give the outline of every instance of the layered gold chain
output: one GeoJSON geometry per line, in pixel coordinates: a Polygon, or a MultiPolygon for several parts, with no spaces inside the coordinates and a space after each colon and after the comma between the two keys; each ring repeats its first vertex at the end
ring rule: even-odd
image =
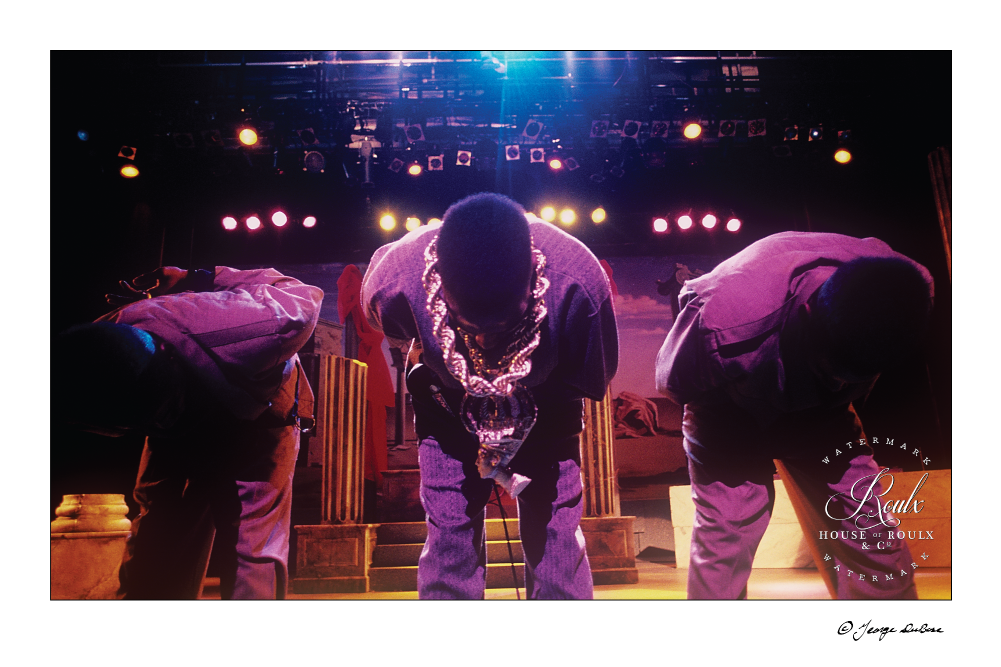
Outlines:
{"type": "Polygon", "coordinates": [[[426,307],[433,324],[432,330],[442,349],[445,364],[451,374],[461,383],[468,394],[477,397],[510,395],[514,390],[516,383],[531,372],[531,354],[538,346],[541,339],[540,327],[547,313],[544,297],[550,283],[544,276],[546,259],[543,253],[532,245],[535,281],[529,314],[516,330],[514,340],[508,345],[502,358],[493,366],[487,364],[484,353],[475,342],[474,337],[460,330],[473,366],[473,373],[470,373],[466,360],[455,348],[455,331],[448,325],[448,310],[441,288],[441,278],[437,268],[436,236],[427,246],[424,253],[426,265],[422,280],[427,296],[426,307]]]}

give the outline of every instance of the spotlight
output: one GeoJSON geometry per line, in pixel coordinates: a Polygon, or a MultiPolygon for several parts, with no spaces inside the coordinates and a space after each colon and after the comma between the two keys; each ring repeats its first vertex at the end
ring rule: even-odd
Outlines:
{"type": "Polygon", "coordinates": [[[136,148],[128,146],[122,146],[119,151],[118,156],[128,159],[135,160],[136,148]]]}
{"type": "Polygon", "coordinates": [[[319,143],[315,134],[312,128],[306,128],[297,131],[301,142],[305,145],[313,145],[319,143]]]}
{"type": "Polygon", "coordinates": [[[520,147],[517,145],[510,145],[505,147],[505,156],[508,161],[516,160],[520,160],[520,147]]]}
{"type": "Polygon", "coordinates": [[[550,168],[554,170],[560,170],[563,166],[563,162],[558,158],[553,158],[549,163],[550,168]]]}
{"type": "Polygon", "coordinates": [[[390,231],[395,228],[396,224],[395,218],[390,214],[386,214],[382,216],[379,222],[381,228],[386,231],[390,231]]]}
{"type": "Polygon", "coordinates": [[[79,130],[76,135],[80,141],[88,141],[90,136],[86,130],[79,130]]]}
{"type": "Polygon", "coordinates": [[[565,161],[566,166],[568,170],[573,171],[580,167],[580,165],[576,159],[572,157],[568,157],[565,161]]]}
{"type": "Polygon", "coordinates": [[[542,131],[544,124],[534,119],[530,119],[527,123],[525,128],[522,133],[522,135],[529,139],[535,140],[539,137],[542,131]]]}
{"type": "Polygon", "coordinates": [[[685,125],[683,132],[685,137],[689,139],[693,139],[697,138],[701,135],[702,131],[702,126],[698,123],[693,122],[685,125]]]}
{"type": "Polygon", "coordinates": [[[252,146],[258,142],[258,135],[255,130],[248,128],[244,128],[239,132],[238,137],[241,143],[247,146],[252,146]]]}
{"type": "Polygon", "coordinates": [[[718,133],[718,137],[732,137],[735,135],[736,127],[736,123],[731,120],[724,120],[719,122],[718,133]]]}
{"type": "Polygon", "coordinates": [[[208,147],[223,147],[223,141],[221,133],[217,130],[204,130],[200,132],[204,144],[208,147]]]}
{"type": "Polygon", "coordinates": [[[139,171],[133,164],[127,164],[122,166],[120,170],[120,174],[125,178],[130,179],[137,177],[139,175],[139,171]]]}
{"type": "Polygon", "coordinates": [[[843,143],[851,140],[851,130],[838,130],[838,142],[843,143]]]}
{"type": "Polygon", "coordinates": [[[230,216],[223,217],[222,224],[225,229],[231,231],[236,229],[238,226],[238,221],[234,217],[230,216]]]}
{"type": "Polygon", "coordinates": [[[597,224],[601,223],[605,220],[607,216],[606,212],[603,208],[599,207],[592,212],[591,217],[592,221],[597,224]]]}
{"type": "Polygon", "coordinates": [[[316,225],[317,221],[316,217],[312,216],[307,216],[303,221],[303,227],[310,228],[314,227],[316,225]]]}
{"type": "Polygon", "coordinates": [[[641,125],[639,121],[631,120],[625,120],[622,127],[622,137],[629,138],[638,138],[640,127],[641,125]]]}
{"type": "Polygon", "coordinates": [[[288,221],[288,216],[284,212],[280,211],[276,211],[271,218],[273,224],[277,227],[281,227],[285,225],[288,221]]]}
{"type": "Polygon", "coordinates": [[[425,140],[424,134],[421,125],[417,124],[406,126],[405,132],[408,142],[413,143],[425,140]]]}
{"type": "Polygon", "coordinates": [[[318,151],[310,151],[305,154],[303,160],[303,170],[312,173],[323,173],[325,168],[325,157],[318,151]]]}
{"type": "Polygon", "coordinates": [[[593,120],[591,126],[590,138],[605,138],[608,132],[609,122],[602,120],[593,120]]]}
{"type": "Polygon", "coordinates": [[[653,230],[658,233],[663,233],[668,231],[668,223],[666,219],[662,218],[656,218],[653,222],[653,230]]]}
{"type": "Polygon", "coordinates": [[[485,71],[491,71],[499,75],[505,75],[508,67],[503,63],[489,51],[481,51],[481,69],[485,71]]]}
{"type": "Polygon", "coordinates": [[[405,228],[409,231],[413,231],[417,229],[421,226],[421,222],[419,218],[411,216],[406,219],[405,224],[405,228]]]}
{"type": "Polygon", "coordinates": [[[575,212],[571,209],[564,209],[560,214],[560,220],[563,224],[568,225],[572,224],[576,221],[576,216],[575,212]]]}
{"type": "Polygon", "coordinates": [[[417,176],[421,174],[423,169],[420,164],[414,162],[408,169],[408,173],[413,176],[417,176]]]}
{"type": "Polygon", "coordinates": [[[463,166],[470,166],[472,158],[472,152],[465,150],[459,150],[457,153],[457,158],[456,165],[463,166]]]}
{"type": "Polygon", "coordinates": [[[852,160],[852,156],[851,152],[846,149],[842,148],[837,150],[834,154],[834,158],[837,162],[842,164],[846,164],[852,160]]]}
{"type": "Polygon", "coordinates": [[[678,218],[678,225],[680,229],[687,230],[693,226],[693,218],[689,215],[685,214],[678,218]]]}
{"type": "Polygon", "coordinates": [[[767,132],[767,128],[766,119],[756,119],[748,120],[747,127],[748,125],[748,137],[766,136],[767,132]]]}
{"type": "Polygon", "coordinates": [[[442,221],[441,219],[435,217],[428,220],[427,225],[430,226],[439,225],[443,222],[442,221]]]}
{"type": "Polygon", "coordinates": [[[705,215],[702,219],[701,223],[705,229],[710,229],[714,228],[718,221],[715,215],[710,213],[705,215]]]}
{"type": "Polygon", "coordinates": [[[249,230],[255,230],[261,227],[261,220],[256,216],[249,216],[246,220],[246,225],[249,230]]]}
{"type": "Polygon", "coordinates": [[[398,158],[394,158],[390,164],[388,165],[388,169],[394,172],[394,173],[398,173],[404,165],[404,162],[398,158]]]}
{"type": "Polygon", "coordinates": [[[665,121],[659,120],[651,122],[650,137],[653,138],[659,138],[663,139],[667,137],[669,124],[665,121]]]}
{"type": "Polygon", "coordinates": [[[443,171],[443,161],[444,155],[435,155],[433,156],[428,156],[428,167],[429,171],[443,171]]]}
{"type": "Polygon", "coordinates": [[[726,224],[727,231],[732,232],[736,232],[740,229],[742,224],[740,220],[735,217],[731,217],[726,224]]]}
{"type": "Polygon", "coordinates": [[[823,127],[810,127],[808,135],[808,141],[818,141],[823,139],[823,127]]]}
{"type": "Polygon", "coordinates": [[[544,149],[540,148],[532,148],[530,151],[530,163],[540,163],[545,161],[545,153],[544,149]]]}
{"type": "Polygon", "coordinates": [[[790,126],[786,126],[784,130],[783,141],[794,141],[799,139],[799,127],[796,125],[792,125],[790,126]]]}
{"type": "Polygon", "coordinates": [[[548,222],[553,222],[556,217],[556,212],[553,206],[546,206],[541,209],[539,217],[544,220],[548,222]]]}

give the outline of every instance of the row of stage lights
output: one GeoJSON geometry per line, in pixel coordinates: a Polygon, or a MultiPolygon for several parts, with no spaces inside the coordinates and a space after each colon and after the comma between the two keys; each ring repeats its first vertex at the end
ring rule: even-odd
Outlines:
{"type": "MultiPolygon", "coordinates": [[[[283,228],[292,221],[285,212],[279,210],[272,213],[270,220],[273,226],[277,228],[283,228]]],[[[252,214],[245,217],[243,221],[245,228],[251,231],[255,231],[262,228],[264,224],[260,216],[252,214]]],[[[235,216],[225,216],[222,220],[222,225],[225,230],[230,231],[236,230],[240,226],[240,222],[235,216]]],[[[306,216],[301,221],[303,228],[311,228],[316,226],[318,219],[314,216],[306,216]]]]}
{"type": "MultiPolygon", "coordinates": [[[[123,178],[129,179],[133,179],[139,176],[140,172],[138,167],[134,164],[137,148],[125,145],[119,149],[118,157],[129,160],[120,166],[119,173],[123,178]]],[[[257,133],[253,128],[245,127],[239,131],[238,136],[239,141],[246,146],[253,146],[258,143],[259,138],[257,133]]],[[[89,138],[89,133],[84,130],[80,130],[77,134],[78,138],[82,141],[87,141],[89,138]]],[[[212,142],[218,145],[222,145],[222,138],[215,132],[212,142]]],[[[230,229],[225,223],[226,229],[230,229]]]]}
{"type": "MultiPolygon", "coordinates": [[[[559,211],[553,206],[544,206],[537,217],[552,223],[557,220],[565,226],[572,226],[577,220],[577,212],[571,208],[564,208],[559,211]]],[[[387,232],[395,230],[398,224],[395,216],[389,212],[380,217],[379,224],[380,228],[387,232]]],[[[599,225],[607,219],[607,213],[601,206],[591,211],[591,221],[599,225]]],[[[417,216],[408,216],[405,221],[404,226],[407,231],[414,231],[423,225],[422,221],[417,216]]],[[[428,226],[442,222],[439,218],[431,218],[427,222],[428,226]]],[[[529,213],[529,216],[534,216],[534,213],[529,213]]]]}
{"type": "MultiPolygon", "coordinates": [[[[558,221],[568,227],[574,224],[577,220],[577,213],[571,208],[564,208],[557,213],[556,207],[546,206],[541,209],[538,217],[550,223],[558,221]]],[[[392,213],[386,213],[380,218],[379,223],[380,228],[388,232],[397,228],[397,218],[392,213]]],[[[690,213],[682,213],[675,221],[679,229],[686,231],[695,227],[695,221],[690,213]]],[[[720,218],[711,213],[706,213],[700,220],[701,226],[708,230],[715,229],[721,222],[720,218]]],[[[741,229],[743,223],[737,216],[729,215],[722,227],[729,232],[736,233],[741,229]]],[[[670,225],[666,217],[658,217],[653,220],[653,231],[657,233],[669,233],[670,225]]],[[[607,212],[601,206],[591,211],[591,220],[596,224],[602,224],[607,218],[607,212]]],[[[422,221],[417,216],[410,216],[405,219],[404,227],[408,231],[414,231],[423,225],[422,221]]],[[[431,218],[427,221],[428,225],[438,224],[442,221],[438,218],[431,218]]],[[[534,216],[533,212],[528,215],[534,216]]]]}
{"type": "MultiPolygon", "coordinates": [[[[547,162],[551,170],[560,171],[565,168],[572,172],[580,166],[576,158],[555,156],[551,155],[546,160],[546,150],[539,147],[530,147],[529,152],[532,162],[547,162]]],[[[140,172],[134,163],[136,148],[124,146],[120,149],[119,156],[131,161],[121,166],[120,173],[124,178],[131,179],[137,177],[140,172]]],[[[394,158],[387,168],[397,173],[407,164],[407,172],[412,176],[420,176],[426,169],[420,161],[413,161],[409,165],[399,158],[394,158]]],[[[259,136],[253,128],[245,127],[239,130],[237,136],[241,144],[250,147],[258,144],[259,136]]],[[[702,134],[702,124],[695,122],[684,125],[683,134],[689,140],[698,139],[702,134]]],[[[444,155],[427,156],[427,171],[441,171],[444,166],[444,155]]],[[[837,163],[846,164],[854,158],[849,150],[843,146],[834,151],[833,158],[837,163]]],[[[456,165],[467,166],[472,165],[472,152],[465,150],[459,150],[456,165]]],[[[799,126],[792,126],[785,129],[783,142],[799,140],[799,126]]],[[[519,160],[521,145],[505,146],[505,155],[508,160],[519,160]]],[[[809,128],[808,141],[823,140],[823,128],[809,128]]],[[[839,139],[850,137],[850,132],[839,132],[839,139]]],[[[82,130],[77,134],[84,141],[86,133],[82,130]]]]}
{"type": "MultiPolygon", "coordinates": [[[[690,213],[683,213],[677,217],[676,222],[679,229],[686,231],[693,228],[695,225],[694,219],[690,213]]],[[[720,224],[721,220],[715,215],[711,213],[707,213],[701,219],[700,223],[702,227],[708,230],[714,229],[720,224]]],[[[653,220],[653,231],[657,233],[668,233],[670,230],[670,224],[666,218],[662,217],[658,217],[653,220]]],[[[730,232],[735,233],[741,229],[742,225],[742,221],[736,216],[730,215],[723,226],[730,232]]]]}

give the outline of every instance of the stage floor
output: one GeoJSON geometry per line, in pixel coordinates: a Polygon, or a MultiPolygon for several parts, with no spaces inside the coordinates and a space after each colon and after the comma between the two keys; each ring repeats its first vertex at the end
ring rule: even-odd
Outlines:
{"type": "MultiPolygon", "coordinates": [[[[660,563],[637,559],[636,564],[639,571],[639,583],[630,585],[595,586],[594,597],[600,600],[685,600],[687,569],[678,569],[672,564],[660,563]]],[[[829,598],[825,585],[819,573],[814,569],[769,569],[754,569],[748,583],[748,598],[754,600],[824,600],[829,598]]],[[[915,574],[919,599],[951,600],[951,568],[920,568],[915,574]]],[[[417,600],[417,592],[376,592],[352,594],[289,594],[289,600],[417,600]]],[[[486,599],[517,599],[515,589],[488,589],[486,599]]],[[[209,591],[202,599],[212,599],[212,595],[209,591]]]]}

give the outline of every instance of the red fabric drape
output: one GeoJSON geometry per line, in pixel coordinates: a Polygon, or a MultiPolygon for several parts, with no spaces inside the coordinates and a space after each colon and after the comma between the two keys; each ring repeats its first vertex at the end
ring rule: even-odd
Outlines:
{"type": "Polygon", "coordinates": [[[611,292],[613,297],[618,296],[618,290],[613,278],[613,272],[612,268],[609,263],[605,260],[600,260],[599,263],[602,268],[606,274],[610,284],[611,292]]]}
{"type": "Polygon", "coordinates": [[[362,309],[360,299],[362,274],[356,265],[347,265],[338,280],[338,317],[343,324],[350,315],[359,339],[358,360],[368,365],[367,389],[366,393],[367,411],[365,454],[365,478],[381,483],[381,471],[388,469],[388,447],[386,429],[387,408],[395,405],[395,393],[389,368],[382,350],[383,334],[371,327],[362,309]]]}

